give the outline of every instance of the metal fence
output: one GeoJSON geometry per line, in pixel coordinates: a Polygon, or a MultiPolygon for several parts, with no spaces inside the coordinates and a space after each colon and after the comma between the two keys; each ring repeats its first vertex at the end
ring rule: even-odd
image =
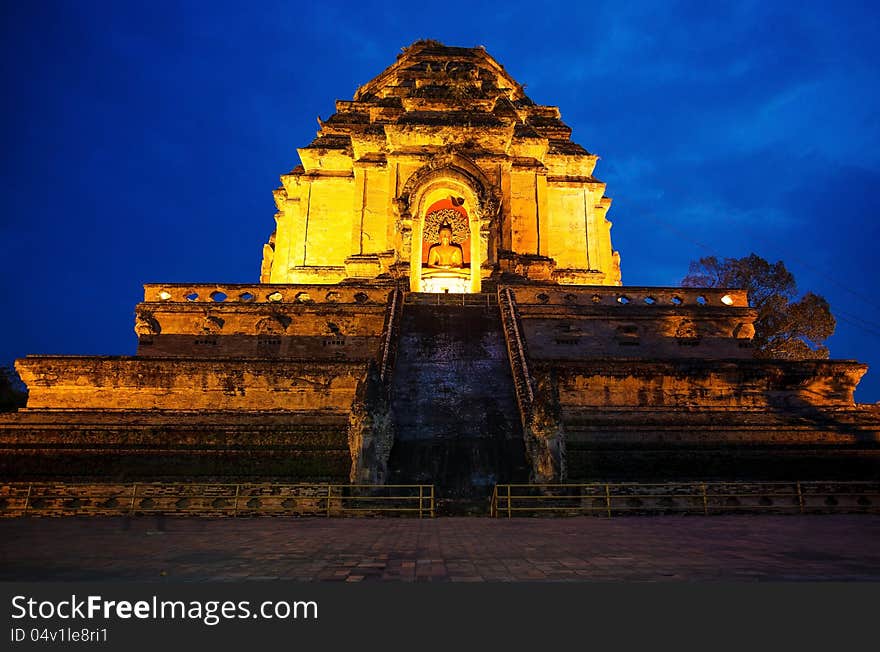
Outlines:
{"type": "Polygon", "coordinates": [[[674,483],[506,484],[496,485],[491,497],[490,512],[491,517],[507,517],[544,514],[569,515],[585,514],[610,517],[614,515],[674,513],[705,515],[727,513],[880,513],[880,482],[795,481],[791,482],[730,482],[674,483]]]}
{"type": "Polygon", "coordinates": [[[324,484],[228,483],[46,483],[0,483],[0,517],[43,516],[108,516],[162,514],[167,515],[228,517],[251,516],[321,516],[328,517],[390,515],[435,517],[434,485],[346,485],[324,484]]]}

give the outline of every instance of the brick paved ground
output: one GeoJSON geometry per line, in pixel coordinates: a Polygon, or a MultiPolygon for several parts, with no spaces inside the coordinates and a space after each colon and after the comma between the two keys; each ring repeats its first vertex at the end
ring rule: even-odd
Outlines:
{"type": "Polygon", "coordinates": [[[276,579],[350,581],[510,581],[799,580],[880,581],[880,516],[852,515],[805,516],[731,515],[712,517],[664,517],[576,518],[492,520],[487,518],[390,519],[243,519],[117,518],[17,519],[0,521],[0,580],[150,581],[263,580],[276,579]]]}

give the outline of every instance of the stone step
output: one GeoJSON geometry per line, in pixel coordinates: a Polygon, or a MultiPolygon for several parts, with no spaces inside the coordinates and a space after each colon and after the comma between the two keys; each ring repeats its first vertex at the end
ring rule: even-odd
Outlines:
{"type": "Polygon", "coordinates": [[[460,305],[428,305],[429,298],[419,297],[419,304],[405,304],[400,322],[400,335],[391,387],[391,399],[397,431],[389,465],[392,482],[431,482],[446,500],[473,500],[485,493],[497,482],[515,482],[525,475],[524,450],[520,421],[498,306],[480,310],[460,305]]]}
{"type": "Polygon", "coordinates": [[[435,516],[465,516],[484,517],[489,515],[490,509],[490,497],[478,497],[475,498],[439,499],[435,500],[435,516]]]}

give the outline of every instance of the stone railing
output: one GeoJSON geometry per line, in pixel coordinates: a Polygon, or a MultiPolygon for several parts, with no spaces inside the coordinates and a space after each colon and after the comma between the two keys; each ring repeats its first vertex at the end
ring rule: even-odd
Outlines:
{"type": "Polygon", "coordinates": [[[337,285],[238,284],[176,284],[144,284],[144,302],[155,303],[265,304],[386,304],[391,287],[378,287],[337,285]]]}
{"type": "Polygon", "coordinates": [[[583,286],[512,286],[511,289],[518,304],[595,306],[668,307],[748,308],[747,290],[738,289],[716,288],[641,287],[583,286]]]}
{"type": "Polygon", "coordinates": [[[524,340],[519,327],[513,294],[509,288],[504,288],[498,290],[498,299],[501,316],[502,326],[507,346],[516,395],[523,427],[527,426],[534,399],[534,393],[529,372],[524,340]]]}
{"type": "Polygon", "coordinates": [[[402,313],[403,292],[399,289],[393,289],[387,308],[382,344],[380,354],[380,378],[386,385],[390,383],[390,378],[396,356],[400,320],[402,313]]]}

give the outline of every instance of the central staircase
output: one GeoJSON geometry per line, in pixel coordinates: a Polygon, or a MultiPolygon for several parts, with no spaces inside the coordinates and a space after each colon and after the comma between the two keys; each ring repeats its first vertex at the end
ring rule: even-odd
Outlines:
{"type": "Polygon", "coordinates": [[[396,436],[389,460],[390,483],[432,483],[436,486],[438,512],[445,514],[482,514],[487,512],[492,489],[496,483],[526,482],[528,478],[521,424],[496,295],[417,295],[408,295],[401,315],[396,360],[391,378],[391,403],[396,425],[396,436]],[[448,305],[457,296],[462,297],[460,305],[448,305]],[[442,299],[446,305],[429,304],[442,299]]]}

